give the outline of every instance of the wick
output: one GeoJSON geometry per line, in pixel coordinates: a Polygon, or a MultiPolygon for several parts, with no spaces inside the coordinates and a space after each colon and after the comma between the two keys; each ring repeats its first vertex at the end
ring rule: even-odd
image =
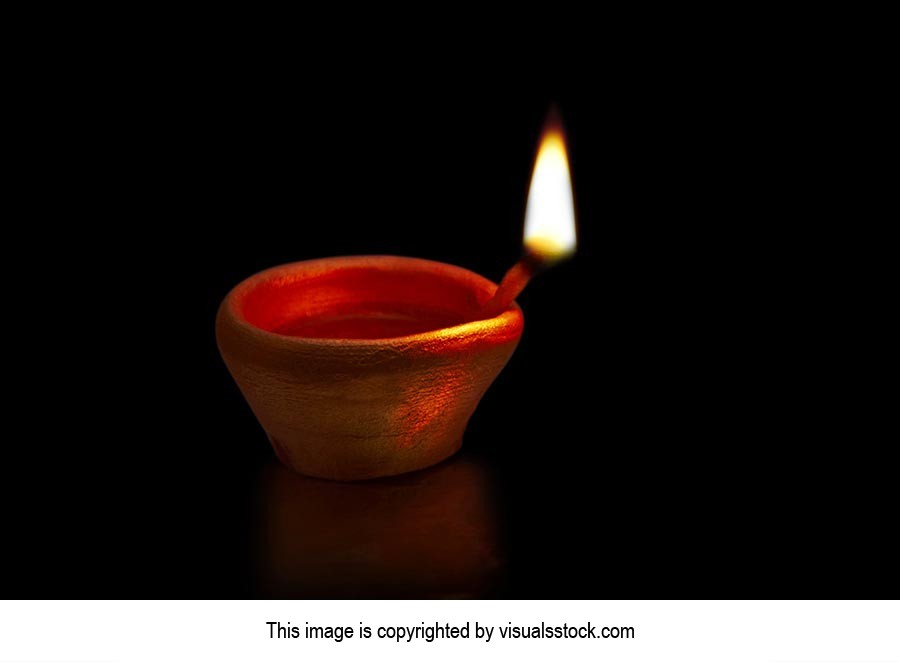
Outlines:
{"type": "Polygon", "coordinates": [[[488,319],[496,316],[503,312],[511,306],[513,302],[534,276],[548,266],[547,261],[534,251],[526,251],[525,255],[511,268],[505,274],[493,297],[482,306],[481,313],[481,319],[488,319]]]}

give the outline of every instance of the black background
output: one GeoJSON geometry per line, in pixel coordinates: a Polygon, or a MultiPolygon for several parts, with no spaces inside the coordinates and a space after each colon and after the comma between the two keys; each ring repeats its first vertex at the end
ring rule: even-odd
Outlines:
{"type": "Polygon", "coordinates": [[[739,58],[721,64],[668,41],[666,48],[570,53],[546,61],[527,50],[504,61],[403,66],[410,53],[329,68],[274,48],[235,53],[203,49],[158,70],[151,58],[126,69],[132,83],[111,74],[76,96],[92,117],[90,137],[63,151],[74,165],[81,147],[102,166],[69,192],[73,206],[104,221],[63,228],[53,244],[81,247],[60,270],[67,278],[48,337],[53,388],[34,391],[42,404],[6,464],[7,597],[250,597],[259,595],[253,579],[256,479],[272,458],[266,439],[218,356],[212,327],[218,304],[232,286],[259,269],[294,260],[353,254],[405,254],[457,264],[497,280],[520,253],[525,196],[541,125],[550,103],[557,102],[567,129],[579,228],[578,255],[534,281],[519,299],[527,320],[523,342],[470,421],[463,452],[487,464],[495,476],[508,558],[507,578],[493,596],[534,598],[826,597],[883,589],[890,484],[879,479],[878,440],[861,428],[849,400],[838,394],[839,366],[821,313],[837,279],[820,269],[819,237],[828,230],[782,195],[801,175],[807,123],[789,79],[761,84],[739,58]],[[57,334],[59,323],[74,326],[72,337],[57,334]]]}

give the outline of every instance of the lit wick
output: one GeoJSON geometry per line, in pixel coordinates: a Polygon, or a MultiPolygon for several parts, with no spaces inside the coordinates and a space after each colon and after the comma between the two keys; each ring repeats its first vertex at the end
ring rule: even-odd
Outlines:
{"type": "Polygon", "coordinates": [[[510,307],[514,300],[530,281],[533,276],[547,268],[548,264],[542,260],[539,254],[526,248],[525,253],[521,260],[506,272],[494,295],[482,308],[482,315],[485,320],[496,316],[510,307]]]}
{"type": "Polygon", "coordinates": [[[533,172],[526,206],[524,240],[524,256],[504,276],[493,297],[482,306],[481,316],[485,319],[497,316],[512,305],[514,300],[536,274],[573,254],[576,247],[576,233],[571,179],[562,125],[557,113],[552,109],[545,125],[533,172]]]}

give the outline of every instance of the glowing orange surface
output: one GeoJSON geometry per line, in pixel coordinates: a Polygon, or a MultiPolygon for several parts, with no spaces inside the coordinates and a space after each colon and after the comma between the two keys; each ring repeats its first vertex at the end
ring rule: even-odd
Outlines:
{"type": "Polygon", "coordinates": [[[279,325],[273,331],[280,334],[299,337],[319,338],[372,339],[388,338],[421,333],[457,325],[465,321],[461,315],[448,311],[423,308],[411,308],[400,305],[381,304],[376,306],[360,304],[346,310],[316,317],[308,317],[302,316],[279,325]]]}
{"type": "Polygon", "coordinates": [[[285,265],[259,273],[237,286],[224,300],[217,318],[217,337],[223,358],[283,462],[302,474],[345,480],[391,475],[426,467],[448,457],[460,447],[464,429],[479,400],[514,351],[524,326],[521,312],[516,305],[489,319],[473,321],[497,287],[489,281],[460,267],[410,258],[371,256],[316,260],[285,265]]]}

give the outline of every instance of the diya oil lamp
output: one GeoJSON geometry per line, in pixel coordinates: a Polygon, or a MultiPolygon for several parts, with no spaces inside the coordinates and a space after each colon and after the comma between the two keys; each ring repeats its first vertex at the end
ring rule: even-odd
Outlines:
{"type": "Polygon", "coordinates": [[[539,146],[527,201],[523,258],[506,273],[499,286],[479,275],[457,266],[414,258],[387,256],[334,257],[286,264],[255,274],[235,287],[223,300],[216,319],[217,342],[225,363],[265,431],[280,461],[300,474],[337,480],[357,480],[400,474],[434,465],[460,449],[464,430],[479,401],[514,352],[523,330],[523,314],[514,299],[535,274],[574,252],[576,241],[571,180],[561,122],[551,113],[539,146]]]}

